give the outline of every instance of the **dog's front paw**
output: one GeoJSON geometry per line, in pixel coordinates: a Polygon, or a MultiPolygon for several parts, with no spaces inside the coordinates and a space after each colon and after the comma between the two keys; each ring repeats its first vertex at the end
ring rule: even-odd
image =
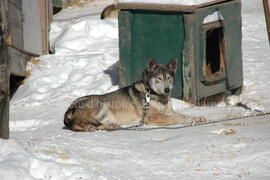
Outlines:
{"type": "Polygon", "coordinates": [[[119,124],[115,123],[110,123],[109,125],[108,123],[107,130],[112,130],[121,128],[121,126],[119,124]]]}
{"type": "Polygon", "coordinates": [[[98,130],[104,130],[111,131],[116,130],[121,128],[121,126],[119,124],[115,123],[105,123],[107,124],[103,124],[97,127],[98,130]]]}
{"type": "Polygon", "coordinates": [[[92,132],[96,131],[96,127],[90,124],[88,124],[84,126],[84,131],[88,132],[92,132]]]}
{"type": "Polygon", "coordinates": [[[191,125],[194,125],[202,123],[208,122],[207,119],[202,116],[200,116],[195,118],[191,121],[191,125]]]}

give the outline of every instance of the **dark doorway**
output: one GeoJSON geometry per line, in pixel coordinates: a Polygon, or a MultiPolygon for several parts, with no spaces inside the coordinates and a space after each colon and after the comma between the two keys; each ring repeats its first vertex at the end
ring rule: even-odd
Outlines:
{"type": "Polygon", "coordinates": [[[217,28],[215,28],[211,29],[206,32],[206,66],[209,71],[211,71],[207,73],[212,73],[212,74],[217,72],[220,71],[221,57],[221,53],[223,53],[223,51],[221,51],[221,44],[223,41],[223,28],[221,27],[217,28]]]}

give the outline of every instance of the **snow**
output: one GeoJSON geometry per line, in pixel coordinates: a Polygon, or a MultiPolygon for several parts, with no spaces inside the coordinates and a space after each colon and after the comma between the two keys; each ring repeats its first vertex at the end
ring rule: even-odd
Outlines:
{"type": "Polygon", "coordinates": [[[52,126],[28,132],[14,132],[13,136],[20,144],[11,140],[7,141],[1,140],[1,147],[0,151],[1,157],[0,172],[0,178],[9,180],[16,179],[105,179],[201,179],[209,178],[212,179],[266,179],[270,177],[270,171],[269,132],[270,128],[269,119],[258,118],[257,120],[249,119],[227,123],[189,128],[179,130],[136,132],[130,131],[126,132],[122,131],[107,133],[108,132],[86,133],[75,133],[65,130],[59,131],[60,126],[52,126]],[[236,130],[236,134],[223,135],[213,134],[212,131],[217,131],[224,128],[236,130]]]}
{"type": "MultiPolygon", "coordinates": [[[[10,118],[11,139],[7,140],[0,139],[0,180],[39,180],[112,179],[235,179],[270,179],[270,125],[269,116],[251,118],[174,130],[97,132],[89,133],[74,132],[63,129],[63,115],[68,106],[74,99],[89,94],[101,94],[118,89],[118,29],[117,20],[113,19],[99,20],[99,16],[92,12],[93,6],[84,9],[72,8],[66,10],[55,17],[51,28],[50,37],[51,46],[55,54],[39,57],[39,61],[33,61],[26,68],[30,71],[30,75],[24,84],[20,87],[11,101],[10,118]]],[[[270,111],[270,84],[269,80],[270,53],[261,1],[250,0],[243,2],[243,51],[244,73],[244,92],[239,96],[232,96],[226,101],[208,106],[197,107],[175,99],[172,100],[175,110],[182,113],[194,115],[202,115],[211,121],[226,118],[255,113],[233,105],[239,102],[246,104],[251,108],[263,111],[270,111]]],[[[99,6],[96,12],[101,12],[99,6]]]]}
{"type": "Polygon", "coordinates": [[[217,11],[209,15],[204,18],[203,24],[211,23],[217,21],[223,20],[224,19],[220,11],[217,11]]]}
{"type": "Polygon", "coordinates": [[[68,9],[65,9],[58,13],[54,15],[53,19],[58,21],[73,20],[75,16],[77,18],[88,16],[91,15],[100,15],[100,14],[105,7],[111,4],[117,3],[117,0],[80,0],[79,2],[83,5],[76,6],[76,4],[72,6],[68,7],[68,9]]]}

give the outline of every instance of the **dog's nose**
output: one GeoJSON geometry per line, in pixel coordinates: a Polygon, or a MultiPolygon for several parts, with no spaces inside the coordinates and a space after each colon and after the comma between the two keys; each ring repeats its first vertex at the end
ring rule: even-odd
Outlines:
{"type": "Polygon", "coordinates": [[[164,89],[165,93],[170,93],[170,89],[168,88],[166,88],[164,89]]]}

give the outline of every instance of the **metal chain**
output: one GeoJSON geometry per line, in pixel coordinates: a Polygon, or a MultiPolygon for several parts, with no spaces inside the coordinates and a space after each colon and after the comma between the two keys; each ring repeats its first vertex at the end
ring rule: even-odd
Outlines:
{"type": "MultiPolygon", "coordinates": [[[[213,124],[223,122],[236,120],[248,118],[253,117],[255,117],[270,116],[270,112],[263,112],[259,110],[251,110],[257,112],[257,114],[254,114],[243,116],[234,117],[217,120],[214,121],[204,122],[196,124],[191,124],[179,126],[173,126],[173,127],[168,126],[150,127],[141,127],[145,124],[141,124],[141,121],[140,124],[127,127],[125,127],[117,129],[115,130],[121,130],[138,131],[148,131],[152,130],[169,129],[180,129],[189,127],[194,126],[198,126],[202,125],[213,124]]],[[[248,108],[245,108],[250,110],[252,109],[246,106],[248,108]]],[[[242,103],[241,107],[243,105],[242,103]]]]}
{"type": "Polygon", "coordinates": [[[150,92],[147,92],[145,96],[145,101],[143,105],[143,113],[142,118],[139,123],[139,124],[126,127],[122,127],[114,129],[108,130],[111,131],[123,130],[134,131],[146,131],[164,129],[180,129],[189,127],[193,126],[197,126],[209,124],[213,124],[223,122],[236,120],[248,118],[253,117],[269,116],[270,114],[270,112],[264,112],[256,109],[252,109],[246,105],[242,103],[241,102],[236,104],[238,106],[243,108],[257,113],[258,114],[254,114],[243,116],[234,117],[217,120],[205,122],[198,123],[196,124],[192,124],[177,126],[168,126],[148,127],[141,127],[145,125],[144,119],[148,111],[150,104],[150,92]]]}
{"type": "Polygon", "coordinates": [[[248,118],[253,117],[269,116],[270,114],[270,112],[266,112],[266,113],[253,114],[251,115],[235,117],[224,119],[217,120],[213,121],[206,122],[195,124],[190,124],[182,126],[174,126],[172,127],[168,126],[150,127],[144,127],[137,125],[136,125],[132,127],[131,126],[129,127],[117,129],[117,130],[121,130],[138,131],[148,131],[152,130],[169,129],[180,129],[195,126],[205,125],[209,124],[213,124],[222,122],[231,121],[235,120],[248,118]]]}

